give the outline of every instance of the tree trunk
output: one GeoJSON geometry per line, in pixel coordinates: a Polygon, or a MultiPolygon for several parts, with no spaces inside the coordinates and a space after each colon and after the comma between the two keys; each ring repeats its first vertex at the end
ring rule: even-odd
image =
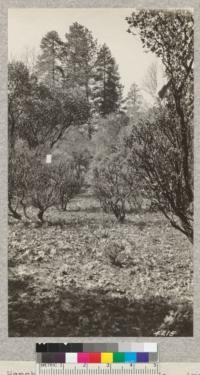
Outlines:
{"type": "Polygon", "coordinates": [[[122,206],[115,205],[113,208],[113,211],[117,219],[120,223],[123,223],[125,218],[125,211],[124,204],[122,204],[122,206]]]}
{"type": "Polygon", "coordinates": [[[37,216],[41,222],[42,223],[44,223],[44,219],[43,214],[44,216],[44,210],[40,210],[37,216]]]}
{"type": "Polygon", "coordinates": [[[23,209],[24,216],[29,220],[30,220],[30,218],[27,213],[27,207],[26,203],[24,203],[23,199],[25,198],[22,198],[20,202],[21,205],[23,209]]]}
{"type": "Polygon", "coordinates": [[[181,104],[181,99],[179,95],[176,91],[174,87],[173,88],[173,94],[175,102],[176,110],[180,121],[181,131],[181,138],[183,157],[183,171],[185,183],[185,185],[189,202],[193,202],[193,189],[191,185],[190,167],[189,154],[189,149],[190,145],[188,141],[188,136],[187,129],[188,125],[186,122],[183,108],[181,104]]]}
{"type": "Polygon", "coordinates": [[[10,211],[12,215],[15,219],[20,220],[22,219],[22,216],[14,209],[13,208],[10,202],[9,202],[8,206],[10,211]]]}
{"type": "Polygon", "coordinates": [[[120,215],[118,217],[118,221],[121,223],[123,223],[125,218],[125,212],[120,212],[120,215]]]}

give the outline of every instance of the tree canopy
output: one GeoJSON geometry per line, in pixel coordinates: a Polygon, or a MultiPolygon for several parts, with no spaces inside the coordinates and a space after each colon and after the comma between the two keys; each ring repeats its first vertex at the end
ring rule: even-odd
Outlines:
{"type": "MultiPolygon", "coordinates": [[[[171,218],[171,223],[180,229],[191,239],[192,235],[193,170],[193,59],[194,37],[193,24],[193,15],[188,11],[181,10],[174,11],[141,10],[133,12],[127,19],[129,26],[129,32],[140,37],[143,47],[156,54],[161,60],[163,64],[168,82],[163,88],[161,98],[163,100],[159,116],[156,115],[154,120],[157,125],[152,128],[152,134],[155,134],[154,142],[156,138],[156,127],[158,126],[160,135],[157,143],[154,143],[154,152],[160,153],[161,142],[163,137],[164,159],[159,158],[160,166],[158,170],[156,160],[152,164],[154,176],[153,180],[149,183],[154,191],[157,185],[157,204],[162,207],[160,195],[166,190],[165,199],[165,214],[168,215],[170,205],[170,212],[176,217],[178,217],[181,223],[177,224],[176,220],[171,218]],[[160,182],[164,170],[168,171],[167,175],[173,178],[173,183],[164,188],[160,182]],[[171,196],[171,191],[178,192],[179,200],[171,196]],[[171,167],[166,168],[166,159],[171,167]],[[170,141],[168,151],[165,149],[170,141]]],[[[149,141],[146,146],[147,133],[144,138],[142,164],[145,171],[149,170],[149,157],[152,155],[149,141]],[[149,153],[144,158],[144,154],[149,147],[149,153]]],[[[150,125],[146,129],[148,132],[152,125],[150,120],[146,119],[145,123],[150,125]]],[[[144,137],[143,129],[139,136],[144,137]]],[[[167,182],[167,176],[164,181],[167,182]]]]}
{"type": "MultiPolygon", "coordinates": [[[[158,91],[157,67],[152,64],[144,77],[143,87],[155,99],[151,107],[146,106],[140,88],[135,82],[130,82],[130,88],[126,97],[124,98],[118,66],[109,47],[105,43],[100,46],[91,31],[77,22],[71,25],[63,41],[56,31],[49,31],[41,40],[41,49],[33,75],[21,61],[10,63],[8,69],[8,101],[10,160],[11,172],[16,173],[12,159],[20,160],[21,155],[17,155],[16,143],[21,140],[32,150],[37,150],[43,159],[45,153],[61,145],[71,151],[74,140],[78,143],[74,153],[70,154],[69,160],[75,162],[81,168],[90,164],[89,180],[91,181],[92,170],[98,171],[100,177],[104,167],[105,188],[109,180],[112,169],[121,173],[121,165],[125,166],[124,170],[130,171],[134,178],[129,180],[129,188],[131,199],[136,195],[147,197],[168,219],[174,227],[180,230],[192,240],[193,202],[193,55],[193,16],[189,11],[183,10],[170,11],[156,10],[139,10],[133,12],[127,19],[129,33],[140,39],[145,50],[153,52],[160,60],[164,68],[166,84],[158,91]],[[80,129],[80,134],[73,130],[68,133],[69,128],[80,129]],[[85,141],[84,147],[79,147],[80,139],[85,141]],[[73,137],[66,143],[67,136],[73,137]]],[[[127,183],[120,173],[120,190],[123,183],[127,183]]],[[[124,218],[126,204],[123,197],[123,214],[124,218]]],[[[65,169],[70,180],[70,169],[65,169]]],[[[96,174],[97,186],[101,186],[96,174]]],[[[15,181],[15,177],[11,176],[10,181],[15,181]]]]}

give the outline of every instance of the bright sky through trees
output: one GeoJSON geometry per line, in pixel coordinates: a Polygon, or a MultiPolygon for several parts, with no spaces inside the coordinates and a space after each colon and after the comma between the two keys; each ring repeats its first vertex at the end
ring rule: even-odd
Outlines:
{"type": "Polygon", "coordinates": [[[54,8],[56,9],[48,8],[14,8],[9,10],[8,29],[8,45],[9,59],[23,59],[26,50],[35,50],[36,54],[39,52],[39,48],[42,37],[49,31],[56,30],[62,39],[72,23],[77,22],[91,30],[94,36],[100,44],[106,43],[109,47],[119,66],[119,70],[125,93],[125,95],[134,81],[142,88],[144,78],[150,64],[158,59],[150,52],[145,52],[139,39],[127,33],[128,26],[125,17],[130,15],[133,9],[125,8],[89,8],[85,9],[77,8],[54,8]]]}

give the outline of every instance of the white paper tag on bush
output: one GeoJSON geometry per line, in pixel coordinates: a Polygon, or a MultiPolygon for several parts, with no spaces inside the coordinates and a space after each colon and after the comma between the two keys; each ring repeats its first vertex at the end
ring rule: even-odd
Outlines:
{"type": "Polygon", "coordinates": [[[51,154],[47,154],[46,157],[46,163],[49,164],[52,162],[52,155],[51,154]]]}

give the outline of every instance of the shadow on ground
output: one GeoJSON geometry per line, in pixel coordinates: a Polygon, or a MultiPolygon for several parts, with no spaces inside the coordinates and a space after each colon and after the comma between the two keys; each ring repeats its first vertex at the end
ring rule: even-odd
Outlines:
{"type": "Polygon", "coordinates": [[[177,304],[169,303],[163,298],[157,297],[144,300],[130,301],[125,297],[113,297],[107,293],[97,289],[90,294],[82,289],[71,288],[62,292],[56,302],[49,295],[38,303],[31,303],[34,293],[34,289],[31,285],[31,277],[27,277],[27,279],[23,281],[9,283],[9,293],[12,304],[9,305],[9,336],[79,336],[133,336],[137,337],[142,336],[193,336],[192,315],[192,308],[190,303],[177,304]],[[19,294],[23,291],[28,291],[28,295],[23,304],[21,297],[19,300],[19,294]]]}

